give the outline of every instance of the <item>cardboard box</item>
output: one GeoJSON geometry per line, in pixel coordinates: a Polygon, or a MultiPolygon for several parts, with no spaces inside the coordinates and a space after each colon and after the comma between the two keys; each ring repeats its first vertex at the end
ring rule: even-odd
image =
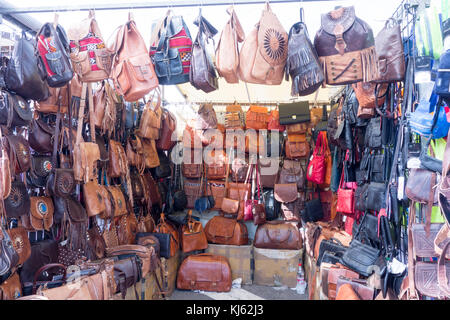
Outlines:
{"type": "Polygon", "coordinates": [[[245,245],[239,246],[231,245],[209,244],[206,252],[217,255],[225,256],[228,260],[231,268],[232,274],[232,281],[238,278],[242,278],[242,284],[252,284],[253,272],[253,245],[245,245]]]}
{"type": "Polygon", "coordinates": [[[258,285],[275,286],[287,286],[290,288],[296,287],[297,281],[298,264],[301,260],[303,249],[299,250],[286,250],[266,249],[254,248],[254,264],[255,268],[254,273],[254,284],[258,285]]]}

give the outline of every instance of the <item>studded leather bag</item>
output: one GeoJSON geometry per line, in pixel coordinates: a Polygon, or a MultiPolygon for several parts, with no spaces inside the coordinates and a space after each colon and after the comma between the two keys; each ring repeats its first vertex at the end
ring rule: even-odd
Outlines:
{"type": "Polygon", "coordinates": [[[11,190],[9,196],[4,200],[4,204],[6,212],[6,216],[10,218],[20,218],[20,216],[28,214],[30,210],[30,199],[27,188],[23,182],[19,180],[16,180],[11,183],[11,190]]]}
{"type": "Polygon", "coordinates": [[[3,138],[7,141],[4,142],[4,150],[8,153],[9,157],[10,164],[11,170],[11,176],[22,173],[28,171],[31,167],[31,156],[29,143],[26,139],[19,135],[7,135],[3,138]]]}
{"type": "Polygon", "coordinates": [[[25,228],[21,226],[9,229],[7,231],[12,242],[14,248],[19,257],[18,265],[21,265],[30,257],[31,253],[31,245],[28,236],[28,234],[25,228]]]}
{"type": "Polygon", "coordinates": [[[53,225],[54,221],[53,217],[54,215],[54,208],[53,201],[51,197],[38,196],[30,197],[30,214],[22,216],[22,224],[26,229],[28,231],[41,231],[43,230],[50,231],[50,229],[53,225]]]}

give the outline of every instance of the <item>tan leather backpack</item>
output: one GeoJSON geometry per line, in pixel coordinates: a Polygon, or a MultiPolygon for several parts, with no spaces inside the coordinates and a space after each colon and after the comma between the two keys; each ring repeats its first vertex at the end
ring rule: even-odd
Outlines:
{"type": "Polygon", "coordinates": [[[139,100],[159,85],[151,59],[143,38],[137,29],[136,24],[131,15],[129,15],[129,21],[121,27],[117,33],[113,47],[115,52],[111,74],[116,89],[119,94],[123,95],[125,100],[129,102],[133,102],[139,100]]]}
{"type": "Polygon", "coordinates": [[[286,64],[288,45],[288,35],[284,29],[276,16],[272,11],[268,3],[266,3],[266,7],[262,14],[260,21],[250,33],[244,41],[240,54],[239,67],[239,76],[241,80],[251,83],[271,85],[280,85],[283,79],[285,64],[286,64]]]}

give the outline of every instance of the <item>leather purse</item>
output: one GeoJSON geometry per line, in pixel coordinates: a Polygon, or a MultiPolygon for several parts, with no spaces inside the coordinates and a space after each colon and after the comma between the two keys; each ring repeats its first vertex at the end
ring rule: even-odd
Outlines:
{"type": "Polygon", "coordinates": [[[318,192],[319,196],[317,199],[312,199],[308,201],[305,202],[305,208],[300,214],[304,222],[316,222],[323,219],[324,215],[324,213],[323,206],[321,201],[320,192],[318,192]]]}
{"type": "Polygon", "coordinates": [[[373,32],[367,23],[356,16],[354,6],[342,7],[321,15],[321,26],[316,35],[314,41],[314,45],[316,49],[324,71],[326,84],[333,85],[354,83],[360,81],[368,82],[376,79],[377,75],[377,60],[373,32]]]}
{"type": "Polygon", "coordinates": [[[323,184],[325,181],[326,165],[325,156],[326,148],[325,150],[326,144],[326,140],[325,142],[326,137],[324,137],[324,133],[320,133],[317,139],[313,154],[309,161],[306,174],[306,178],[307,180],[316,184],[323,184]]]}
{"type": "Polygon", "coordinates": [[[298,228],[291,224],[283,221],[271,221],[264,224],[259,225],[256,231],[255,236],[254,243],[254,247],[259,248],[270,249],[293,250],[300,250],[303,246],[302,238],[298,229],[298,228]]]}
{"type": "Polygon", "coordinates": [[[317,261],[315,265],[320,266],[322,262],[326,263],[330,263],[330,256],[332,255],[334,259],[332,262],[336,262],[332,264],[334,264],[340,261],[340,259],[344,253],[347,249],[347,247],[343,246],[341,242],[337,239],[333,238],[329,239],[330,240],[325,239],[320,242],[319,249],[319,253],[317,257],[317,261]],[[329,257],[325,257],[325,254],[329,255],[327,256],[329,257]]]}
{"type": "Polygon", "coordinates": [[[285,154],[286,158],[291,159],[295,159],[308,157],[310,154],[310,146],[307,140],[306,139],[306,135],[304,134],[296,134],[294,135],[288,135],[288,139],[285,142],[285,154]]]}
{"type": "Polygon", "coordinates": [[[187,224],[183,225],[181,232],[181,247],[183,252],[185,253],[198,250],[202,250],[207,249],[208,245],[207,241],[206,236],[203,230],[202,223],[198,221],[195,221],[192,217],[192,210],[188,210],[188,219],[187,224]]]}
{"type": "Polygon", "coordinates": [[[124,149],[121,143],[113,140],[109,140],[109,151],[108,149],[109,156],[108,171],[108,175],[110,178],[121,177],[126,175],[128,170],[128,166],[127,157],[124,149]]]}
{"type": "Polygon", "coordinates": [[[164,213],[161,213],[160,220],[155,229],[156,234],[157,233],[163,233],[170,234],[170,257],[174,256],[179,249],[180,247],[180,243],[178,231],[170,224],[166,221],[164,213]]]}
{"type": "Polygon", "coordinates": [[[127,214],[128,210],[127,209],[125,197],[122,191],[120,186],[116,186],[110,185],[111,186],[107,187],[109,192],[110,192],[113,202],[114,208],[114,215],[115,217],[120,216],[127,214]]]}
{"type": "Polygon", "coordinates": [[[341,261],[342,264],[347,267],[363,276],[367,277],[371,275],[381,254],[379,249],[374,248],[368,245],[362,243],[358,240],[354,239],[347,250],[343,255],[341,261]]]}
{"type": "Polygon", "coordinates": [[[277,109],[275,109],[270,112],[269,117],[268,126],[268,130],[274,130],[281,131],[279,132],[285,131],[286,127],[285,126],[280,124],[279,119],[279,110],[277,109]]]}
{"type": "Polygon", "coordinates": [[[351,85],[354,91],[359,105],[358,110],[363,109],[372,109],[381,107],[385,101],[386,95],[388,89],[388,85],[386,84],[381,85],[377,90],[377,84],[375,83],[358,82],[351,85]],[[380,96],[375,96],[376,93],[378,95],[379,92],[385,92],[380,96]]]}
{"type": "Polygon", "coordinates": [[[143,139],[142,140],[143,151],[145,162],[145,167],[148,168],[154,168],[159,167],[160,163],[158,155],[156,148],[155,140],[143,139]]]}
{"type": "Polygon", "coordinates": [[[220,216],[215,216],[209,220],[205,226],[204,230],[208,241],[208,243],[222,244],[233,245],[248,245],[248,231],[246,225],[234,219],[227,218],[219,215],[220,216]]]}
{"type": "Polygon", "coordinates": [[[132,102],[137,101],[157,87],[159,83],[144,40],[138,30],[133,17],[129,14],[127,23],[121,26],[116,34],[116,38],[110,49],[115,53],[113,57],[113,62],[110,76],[113,80],[116,91],[125,98],[123,100],[132,102]]]}
{"type": "Polygon", "coordinates": [[[4,138],[4,152],[8,153],[8,159],[9,157],[11,176],[28,171],[31,167],[31,156],[29,142],[19,135],[5,135],[4,138]]]}
{"type": "Polygon", "coordinates": [[[195,129],[197,130],[216,129],[217,127],[217,116],[212,104],[202,104],[199,108],[198,113],[198,117],[195,124],[195,129]]]}
{"type": "Polygon", "coordinates": [[[19,227],[8,229],[6,230],[12,243],[14,249],[18,256],[18,260],[17,264],[22,265],[27,260],[28,260],[31,254],[31,246],[30,242],[28,238],[28,232],[24,227],[20,226],[19,227]]]}
{"type": "MultiPolygon", "coordinates": [[[[69,85],[64,86],[55,88],[49,86],[49,95],[47,99],[40,101],[35,102],[35,110],[42,113],[52,113],[56,114],[58,111],[58,100],[61,104],[61,113],[68,113],[69,96],[68,98],[69,92],[69,85]]],[[[70,81],[74,83],[74,80],[70,81]]]]}
{"type": "Polygon", "coordinates": [[[53,217],[54,213],[54,208],[53,201],[51,197],[30,197],[30,212],[29,216],[22,216],[22,223],[27,230],[36,231],[46,230],[49,231],[55,221],[53,217]]]}
{"type": "Polygon", "coordinates": [[[126,152],[127,160],[129,165],[132,166],[136,167],[139,171],[139,172],[143,172],[145,169],[145,162],[143,148],[141,140],[138,136],[134,136],[134,139],[130,136],[128,140],[127,139],[126,152]]]}
{"type": "Polygon", "coordinates": [[[208,93],[218,89],[218,78],[211,58],[206,49],[206,43],[215,36],[219,32],[202,16],[201,9],[199,15],[193,23],[200,28],[199,29],[197,36],[193,43],[192,48],[191,66],[189,76],[190,82],[195,88],[208,93]]]}
{"type": "Polygon", "coordinates": [[[365,146],[369,148],[374,149],[380,148],[382,147],[381,130],[381,118],[379,117],[375,117],[377,118],[372,118],[367,126],[365,134],[364,143],[365,146]]]}
{"type": "Polygon", "coordinates": [[[337,211],[347,215],[353,215],[354,213],[354,198],[355,190],[352,188],[344,188],[343,182],[344,176],[344,171],[343,169],[341,176],[339,187],[338,191],[337,192],[338,196],[336,209],[337,211]]]}
{"type": "Polygon", "coordinates": [[[431,197],[435,199],[435,192],[433,191],[432,180],[436,181],[436,173],[426,169],[418,168],[412,168],[408,177],[405,189],[405,193],[408,198],[413,201],[421,203],[427,203],[431,197]],[[416,186],[422,186],[419,188],[416,186]],[[430,195],[431,192],[434,195],[430,195]]]}
{"type": "Polygon", "coordinates": [[[53,141],[55,132],[55,128],[51,125],[46,123],[43,119],[39,118],[37,119],[33,119],[31,122],[28,138],[28,141],[31,148],[37,152],[42,153],[48,153],[52,152],[53,148],[53,141]]]}
{"type": "Polygon", "coordinates": [[[157,101],[156,103],[151,100],[146,103],[140,119],[139,126],[135,133],[139,137],[153,140],[157,140],[160,138],[161,120],[163,112],[161,108],[161,98],[158,90],[156,90],[157,96],[157,101]]]}
{"type": "Polygon", "coordinates": [[[22,296],[22,290],[19,276],[17,272],[13,272],[10,277],[3,282],[0,286],[0,300],[15,300],[20,297],[22,296]]]}
{"type": "Polygon", "coordinates": [[[239,20],[235,11],[234,12],[234,7],[230,7],[226,10],[230,17],[221,34],[216,50],[216,66],[218,74],[225,79],[227,83],[238,83],[239,81],[238,73],[239,59],[239,48],[238,43],[244,41],[245,35],[239,20]]]}
{"type": "Polygon", "coordinates": [[[247,111],[246,113],[245,122],[246,129],[250,129],[259,130],[267,129],[268,126],[269,116],[267,107],[258,106],[254,105],[251,105],[247,111]]]}
{"type": "Polygon", "coordinates": [[[225,213],[226,214],[234,216],[238,216],[238,214],[240,203],[239,199],[228,198],[229,186],[229,181],[230,165],[227,166],[227,171],[225,179],[225,196],[222,200],[221,205],[221,211],[225,213]]]}
{"type": "Polygon", "coordinates": [[[141,262],[141,274],[144,279],[151,271],[152,262],[151,261],[154,250],[152,247],[148,247],[141,245],[137,245],[133,244],[131,245],[120,245],[116,247],[112,248],[107,248],[106,250],[107,257],[118,257],[120,261],[122,257],[123,258],[127,258],[131,255],[136,255],[141,262]]]}
{"type": "Polygon", "coordinates": [[[27,189],[24,183],[19,180],[16,180],[11,183],[11,190],[9,195],[4,201],[4,206],[6,213],[6,217],[11,218],[19,218],[24,215],[27,215],[30,211],[30,197],[27,189]]]}
{"type": "Polygon", "coordinates": [[[232,280],[231,275],[231,267],[226,257],[207,253],[190,255],[180,265],[177,275],[177,289],[192,290],[198,290],[218,292],[229,292],[231,289],[231,284],[232,280]]]}
{"type": "Polygon", "coordinates": [[[305,174],[302,165],[300,161],[284,159],[282,163],[281,169],[279,174],[278,183],[283,184],[297,183],[297,190],[301,190],[305,188],[305,174]]]}
{"type": "Polygon", "coordinates": [[[156,145],[157,149],[167,151],[171,150],[176,144],[176,139],[173,139],[173,135],[176,130],[177,124],[176,118],[173,113],[166,109],[162,109],[161,123],[160,138],[156,141],[156,145]]]}
{"type": "Polygon", "coordinates": [[[199,178],[202,176],[203,162],[203,156],[202,149],[186,149],[186,147],[183,151],[183,161],[181,165],[182,173],[185,178],[199,178]]]}
{"type": "Polygon", "coordinates": [[[94,181],[92,181],[83,184],[83,195],[84,203],[88,216],[93,216],[98,215],[102,213],[106,210],[105,202],[103,193],[99,187],[98,182],[94,181]]]}
{"type": "Polygon", "coordinates": [[[383,208],[385,208],[386,204],[386,187],[385,183],[383,183],[371,182],[368,187],[366,195],[366,205],[365,203],[366,210],[373,210],[378,212],[383,208]]]}
{"type": "Polygon", "coordinates": [[[279,170],[280,170],[279,163],[279,159],[277,158],[260,157],[258,160],[258,163],[261,169],[261,183],[264,188],[273,188],[277,178],[279,170]]]}
{"type": "MultiPolygon", "coordinates": [[[[285,125],[297,124],[302,123],[307,123],[311,121],[309,106],[309,101],[299,101],[301,102],[289,103],[283,103],[278,105],[279,111],[279,120],[280,124],[285,125]]],[[[288,131],[289,134],[289,127],[287,127],[288,131]]]]}
{"type": "Polygon", "coordinates": [[[205,174],[208,179],[223,179],[226,177],[227,167],[229,167],[225,151],[221,150],[213,150],[205,159],[205,174]]]}

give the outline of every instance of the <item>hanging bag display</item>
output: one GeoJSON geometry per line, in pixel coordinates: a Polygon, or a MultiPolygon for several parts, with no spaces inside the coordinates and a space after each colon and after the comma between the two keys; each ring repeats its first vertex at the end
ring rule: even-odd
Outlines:
{"type": "Polygon", "coordinates": [[[226,10],[230,17],[221,34],[216,51],[216,63],[217,71],[221,77],[222,77],[229,83],[238,83],[239,81],[238,73],[239,59],[239,47],[238,43],[244,41],[245,35],[239,20],[233,6],[226,10]]]}
{"type": "MultiPolygon", "coordinates": [[[[279,104],[279,120],[280,124],[285,125],[307,123],[311,121],[309,106],[309,101],[300,101],[293,103],[287,103],[279,104]]],[[[299,130],[291,130],[291,134],[292,133],[299,130]]],[[[287,127],[288,131],[289,134],[289,127],[287,127]]]]}
{"type": "Polygon", "coordinates": [[[354,196],[355,190],[351,188],[344,188],[343,181],[344,183],[344,170],[342,170],[342,172],[338,191],[337,192],[338,197],[337,202],[336,211],[342,213],[346,215],[353,215],[354,213],[354,196]]]}
{"type": "Polygon", "coordinates": [[[303,7],[300,10],[300,22],[294,24],[289,31],[288,42],[288,54],[285,71],[286,73],[286,80],[288,80],[290,75],[292,81],[291,92],[291,96],[306,96],[318,90],[324,80],[323,70],[320,64],[316,50],[310,40],[309,37],[306,25],[303,21],[303,7]]]}
{"type": "Polygon", "coordinates": [[[316,184],[322,184],[325,182],[326,166],[325,151],[326,143],[325,138],[323,132],[321,132],[317,139],[315,148],[312,156],[308,164],[306,176],[307,180],[316,184]]]}
{"type": "Polygon", "coordinates": [[[161,96],[159,90],[155,90],[155,94],[157,95],[157,99],[156,104],[152,99],[145,104],[144,109],[142,113],[138,128],[135,132],[136,135],[142,138],[150,139],[155,140],[159,139],[161,124],[162,111],[161,106],[161,96]]]}
{"type": "Polygon", "coordinates": [[[150,52],[150,56],[153,62],[156,74],[161,85],[179,84],[189,82],[189,75],[191,66],[192,46],[193,45],[188,27],[185,23],[182,16],[174,16],[170,9],[166,14],[164,18],[152,24],[152,31],[150,52]]]}

